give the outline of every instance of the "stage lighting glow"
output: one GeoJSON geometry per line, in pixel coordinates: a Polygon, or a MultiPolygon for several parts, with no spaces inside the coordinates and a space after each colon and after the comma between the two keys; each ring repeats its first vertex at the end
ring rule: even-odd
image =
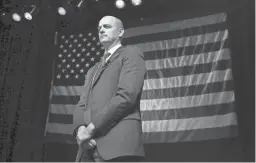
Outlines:
{"type": "Polygon", "coordinates": [[[125,2],[122,0],[116,0],[116,4],[115,2],[116,7],[120,9],[125,7],[125,2]]]}
{"type": "Polygon", "coordinates": [[[19,14],[15,13],[13,13],[12,16],[13,20],[18,22],[21,21],[21,16],[19,14]]]}
{"type": "Polygon", "coordinates": [[[63,7],[59,7],[58,9],[58,13],[61,15],[66,15],[66,11],[63,7]]]}
{"type": "Polygon", "coordinates": [[[38,12],[38,9],[36,13],[36,6],[35,5],[32,5],[30,6],[31,9],[30,10],[29,12],[26,12],[24,13],[24,16],[27,20],[32,20],[33,16],[35,16],[37,13],[38,12]],[[32,8],[31,7],[32,7],[32,8]]]}
{"type": "Polygon", "coordinates": [[[132,4],[136,6],[137,6],[141,5],[142,1],[143,0],[131,0],[132,4]]]}
{"type": "Polygon", "coordinates": [[[28,20],[32,20],[32,15],[30,13],[26,12],[24,15],[24,17],[28,20]]]}

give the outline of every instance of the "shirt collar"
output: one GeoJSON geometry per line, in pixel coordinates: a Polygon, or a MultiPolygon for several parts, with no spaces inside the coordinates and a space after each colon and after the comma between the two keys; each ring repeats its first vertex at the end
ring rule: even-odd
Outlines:
{"type": "Polygon", "coordinates": [[[118,44],[117,44],[110,49],[109,48],[108,53],[110,53],[112,55],[118,48],[122,46],[119,42],[118,44]]]}

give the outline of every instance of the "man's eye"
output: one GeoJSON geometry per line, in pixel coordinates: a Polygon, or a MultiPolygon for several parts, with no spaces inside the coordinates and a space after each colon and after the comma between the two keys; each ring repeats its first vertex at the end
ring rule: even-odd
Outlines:
{"type": "Polygon", "coordinates": [[[107,29],[112,27],[110,25],[106,25],[105,27],[104,25],[104,28],[108,28],[107,29]]]}

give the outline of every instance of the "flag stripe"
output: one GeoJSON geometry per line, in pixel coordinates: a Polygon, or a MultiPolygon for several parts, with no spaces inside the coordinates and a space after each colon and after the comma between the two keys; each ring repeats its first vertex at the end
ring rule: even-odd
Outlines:
{"type": "MultiPolygon", "coordinates": [[[[236,137],[238,134],[237,126],[232,125],[234,126],[229,126],[214,128],[205,129],[189,130],[177,131],[165,132],[161,132],[143,133],[144,141],[145,144],[150,143],[173,143],[183,141],[181,142],[188,141],[198,141],[214,139],[228,138],[232,137],[236,137]]],[[[45,141],[48,142],[53,142],[51,141],[62,143],[73,144],[77,144],[76,141],[75,137],[74,137],[70,135],[66,134],[48,133],[47,137],[45,137],[45,141]]]]}
{"type": "MultiPolygon", "coordinates": [[[[222,115],[233,112],[234,104],[234,102],[230,102],[232,103],[217,104],[213,105],[203,106],[188,108],[175,109],[165,110],[144,111],[143,110],[141,115],[143,120],[147,121],[154,120],[160,120],[175,119],[179,119],[192,118],[208,116],[221,115],[222,115]]],[[[73,115],[68,115],[71,116],[73,115]]]]}
{"type": "Polygon", "coordinates": [[[74,111],[76,107],[76,105],[72,105],[66,104],[65,105],[61,104],[51,104],[50,107],[49,111],[51,112],[49,113],[58,114],[66,114],[73,115],[74,111]]]}
{"type": "Polygon", "coordinates": [[[80,98],[80,96],[62,96],[64,95],[57,96],[53,95],[51,99],[51,104],[65,104],[63,105],[68,104],[75,105],[79,102],[80,98]]]}
{"type": "MultiPolygon", "coordinates": [[[[158,132],[144,133],[143,136],[144,137],[143,139],[145,144],[150,143],[173,143],[183,141],[181,142],[188,141],[198,141],[214,139],[218,139],[236,137],[238,134],[237,126],[233,125],[231,126],[220,127],[214,128],[203,129],[191,130],[178,131],[164,132],[158,132]]],[[[65,140],[64,138],[63,142],[65,140]]]]}
{"type": "Polygon", "coordinates": [[[222,91],[224,92],[212,93],[200,95],[189,96],[183,97],[171,98],[157,99],[145,100],[141,100],[140,105],[140,107],[141,111],[160,110],[174,109],[185,108],[193,107],[206,106],[212,105],[216,104],[229,103],[234,101],[234,92],[232,91],[222,91]]]}
{"type": "Polygon", "coordinates": [[[159,120],[143,121],[142,124],[143,132],[147,133],[148,132],[165,132],[172,131],[191,130],[198,129],[211,128],[228,126],[237,124],[236,117],[235,113],[227,113],[229,114],[221,115],[217,115],[205,117],[190,118],[184,119],[179,119],[163,120],[159,120]]]}
{"type": "MultiPolygon", "coordinates": [[[[172,39],[176,39],[182,37],[190,37],[196,35],[201,35],[207,33],[217,32],[221,30],[225,30],[226,28],[226,23],[216,23],[218,24],[204,25],[206,26],[195,27],[172,31],[167,31],[155,33],[150,33],[142,35],[133,36],[133,37],[124,38],[123,40],[123,44],[128,45],[133,44],[144,43],[150,41],[156,41],[172,39]]],[[[154,30],[154,27],[152,27],[150,28],[154,30]]]]}
{"type": "Polygon", "coordinates": [[[176,57],[193,55],[198,54],[208,53],[214,51],[218,51],[222,49],[226,49],[228,48],[228,44],[227,40],[222,40],[224,41],[219,41],[211,43],[202,44],[190,46],[191,45],[187,46],[178,48],[173,48],[162,50],[150,51],[144,52],[144,60],[147,62],[151,60],[155,60],[169,58],[176,57]]]}
{"type": "MultiPolygon", "coordinates": [[[[180,87],[184,87],[194,85],[208,84],[212,82],[218,82],[230,80],[232,79],[232,73],[231,69],[226,69],[228,70],[213,71],[209,73],[204,73],[192,75],[180,76],[167,78],[153,79],[144,80],[144,85],[143,90],[162,89],[180,87]]],[[[84,89],[83,86],[54,86],[52,89],[52,94],[56,96],[60,95],[69,96],[80,96],[83,89],[84,89]]]]}
{"type": "MultiPolygon", "coordinates": [[[[141,115],[144,121],[157,120],[180,119],[202,117],[207,116],[222,115],[233,112],[234,104],[234,102],[231,103],[221,104],[205,106],[189,108],[175,109],[171,110],[167,110],[147,111],[143,111],[141,115]]],[[[51,113],[50,114],[49,120],[51,123],[55,123],[72,124],[73,122],[73,114],[51,113]]],[[[72,111],[74,110],[69,109],[72,111]]]]}
{"type": "Polygon", "coordinates": [[[232,91],[233,89],[233,81],[230,80],[225,82],[220,82],[210,83],[206,85],[205,84],[193,86],[185,87],[181,87],[162,89],[146,90],[142,92],[141,100],[159,99],[168,98],[173,98],[180,97],[197,95],[211,93],[225,91],[232,91]]]}
{"type": "Polygon", "coordinates": [[[68,124],[73,124],[73,115],[61,114],[50,113],[49,116],[49,123],[53,123],[68,124]]]}
{"type": "MultiPolygon", "coordinates": [[[[232,73],[231,69],[226,69],[228,70],[223,70],[213,71],[209,73],[203,73],[190,75],[182,76],[171,77],[169,78],[151,79],[145,80],[144,83],[143,90],[162,89],[180,87],[184,87],[188,86],[204,84],[208,84],[212,82],[218,82],[230,80],[232,79],[232,73]]],[[[81,89],[81,87],[77,88],[75,88],[79,91],[78,89],[81,89]]],[[[59,92],[60,90],[62,88],[59,88],[59,92]]],[[[53,94],[56,93],[55,91],[53,94]]]]}
{"type": "Polygon", "coordinates": [[[50,133],[48,131],[45,137],[44,136],[44,141],[45,143],[49,143],[53,142],[56,143],[56,142],[58,143],[73,144],[77,145],[77,142],[75,137],[69,134],[54,133],[50,133]]]}
{"type": "Polygon", "coordinates": [[[136,36],[162,32],[178,30],[179,29],[189,28],[196,27],[213,24],[224,22],[225,22],[227,18],[226,13],[221,13],[217,14],[211,15],[206,16],[189,19],[176,21],[172,22],[158,24],[154,24],[136,27],[126,29],[126,31],[124,35],[124,38],[136,36]]]}
{"type": "Polygon", "coordinates": [[[174,68],[164,69],[152,70],[148,70],[146,75],[146,79],[154,79],[171,77],[183,75],[188,75],[195,74],[206,73],[210,72],[214,70],[224,70],[230,68],[231,68],[231,60],[222,60],[218,61],[204,64],[199,64],[191,66],[187,66],[174,68]]]}
{"type": "Polygon", "coordinates": [[[217,42],[226,40],[228,37],[228,30],[223,30],[225,31],[221,31],[210,33],[205,34],[201,35],[198,35],[186,37],[176,38],[178,39],[173,39],[158,41],[149,42],[145,43],[133,44],[130,45],[134,45],[143,50],[143,52],[155,51],[162,50],[177,48],[200,45],[204,44],[217,42]]]}
{"type": "MultiPolygon", "coordinates": [[[[190,118],[184,119],[159,120],[146,121],[142,121],[142,128],[144,133],[153,132],[160,132],[177,131],[188,130],[203,129],[208,128],[223,127],[237,124],[236,117],[235,113],[227,113],[229,114],[221,115],[217,115],[205,117],[190,118]]],[[[48,125],[48,129],[47,131],[51,133],[55,133],[72,134],[76,126],[75,124],[67,124],[51,123],[48,125]]]]}
{"type": "Polygon", "coordinates": [[[145,63],[147,70],[152,70],[163,69],[179,67],[190,66],[200,64],[202,64],[214,62],[222,60],[229,60],[230,58],[230,51],[227,49],[222,49],[224,50],[215,51],[194,55],[178,57],[176,57],[164,59],[155,60],[147,61],[145,63]]]}

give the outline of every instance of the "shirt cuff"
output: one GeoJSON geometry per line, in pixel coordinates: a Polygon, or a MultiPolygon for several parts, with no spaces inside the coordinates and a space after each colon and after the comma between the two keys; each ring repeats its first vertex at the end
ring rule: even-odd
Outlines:
{"type": "Polygon", "coordinates": [[[91,123],[87,126],[87,130],[90,135],[94,135],[95,131],[95,127],[93,123],[91,123]]]}

